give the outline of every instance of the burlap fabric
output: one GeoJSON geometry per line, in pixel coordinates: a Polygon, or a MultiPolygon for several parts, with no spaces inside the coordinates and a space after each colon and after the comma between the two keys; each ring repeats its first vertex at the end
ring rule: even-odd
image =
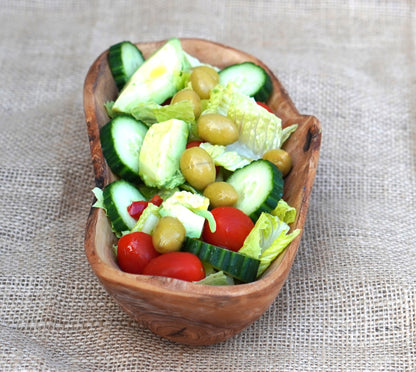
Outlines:
{"type": "Polygon", "coordinates": [[[415,371],[416,274],[415,213],[416,77],[416,5],[414,1],[197,1],[2,1],[0,9],[0,211],[0,369],[5,371],[24,370],[74,371],[78,370],[205,371],[415,371]],[[322,121],[323,133],[321,156],[304,234],[294,266],[283,289],[267,312],[246,330],[222,344],[204,347],[190,347],[171,343],[136,325],[110,298],[96,279],[85,258],[83,244],[85,223],[93,197],[94,181],[82,104],[83,80],[91,63],[104,49],[121,40],[144,41],[165,39],[172,36],[205,38],[233,46],[255,55],[269,65],[287,89],[300,112],[315,115],[322,121]]]}

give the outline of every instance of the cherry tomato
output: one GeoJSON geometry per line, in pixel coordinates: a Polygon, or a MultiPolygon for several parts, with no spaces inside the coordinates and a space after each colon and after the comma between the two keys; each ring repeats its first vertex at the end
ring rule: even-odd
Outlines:
{"type": "Polygon", "coordinates": [[[124,235],[118,240],[117,254],[117,258],[120,269],[126,272],[136,274],[141,274],[146,265],[155,257],[159,256],[159,254],[154,248],[151,235],[143,232],[135,232],[124,235]]]}
{"type": "Polygon", "coordinates": [[[149,203],[151,203],[157,206],[160,206],[163,201],[163,199],[158,195],[154,195],[152,199],[149,201],[136,201],[132,202],[132,204],[127,207],[127,210],[130,216],[137,220],[139,219],[142,213],[149,203]]]}
{"type": "Polygon", "coordinates": [[[268,111],[272,113],[273,113],[273,112],[269,106],[262,102],[256,102],[258,105],[264,108],[268,111]]]}
{"type": "Polygon", "coordinates": [[[205,276],[205,271],[201,261],[196,255],[186,252],[175,251],[163,254],[151,260],[144,269],[142,274],[147,275],[151,275],[167,277],[179,279],[187,281],[195,281],[202,280],[205,276]]]}
{"type": "Polygon", "coordinates": [[[127,208],[127,210],[130,216],[137,220],[139,219],[141,215],[144,210],[148,205],[148,201],[133,201],[127,208]]]}
{"type": "Polygon", "coordinates": [[[228,206],[218,207],[211,210],[211,212],[216,222],[216,231],[212,233],[207,222],[205,223],[202,234],[202,239],[207,243],[229,249],[233,251],[238,251],[243,245],[245,239],[254,226],[253,221],[242,211],[234,207],[228,206]]]}
{"type": "Polygon", "coordinates": [[[199,146],[202,142],[203,141],[199,141],[195,140],[196,141],[191,141],[187,143],[186,148],[187,149],[193,147],[199,147],[199,146]]]}
{"type": "Polygon", "coordinates": [[[160,206],[162,204],[163,200],[160,196],[156,194],[157,195],[154,195],[150,201],[153,204],[157,206],[160,206]]]}

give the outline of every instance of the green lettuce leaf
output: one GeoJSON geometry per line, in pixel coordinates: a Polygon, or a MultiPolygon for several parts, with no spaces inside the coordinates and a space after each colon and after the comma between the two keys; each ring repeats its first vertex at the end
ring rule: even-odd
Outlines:
{"type": "Polygon", "coordinates": [[[233,285],[235,280],[231,277],[227,275],[222,271],[217,271],[219,272],[212,273],[208,275],[203,279],[195,283],[202,284],[216,286],[229,285],[233,285]]]}
{"type": "MultiPolygon", "coordinates": [[[[94,187],[92,191],[96,197],[96,201],[95,202],[92,206],[96,208],[102,208],[106,214],[107,216],[107,210],[104,204],[103,191],[103,190],[97,187],[94,187]]],[[[111,224],[111,228],[113,232],[118,238],[125,234],[129,232],[130,231],[124,231],[120,232],[116,229],[114,227],[112,223],[111,224]]]]}
{"type": "Polygon", "coordinates": [[[297,229],[288,234],[289,226],[278,217],[267,213],[262,213],[256,223],[254,227],[245,240],[243,246],[238,252],[254,258],[260,259],[260,265],[257,273],[257,277],[261,275],[270,265],[274,260],[302,230],[297,229]]]}
{"type": "Polygon", "coordinates": [[[228,83],[226,86],[219,84],[212,89],[207,107],[203,113],[215,112],[227,116],[235,122],[239,130],[240,136],[238,142],[246,146],[255,154],[260,157],[267,151],[273,149],[280,148],[283,144],[297,128],[297,124],[292,125],[283,129],[281,119],[256,103],[254,99],[239,92],[233,83],[228,83]]]}
{"type": "Polygon", "coordinates": [[[170,119],[179,119],[187,122],[191,122],[195,121],[195,117],[192,104],[190,100],[185,100],[176,103],[157,107],[153,109],[157,122],[166,121],[170,119]]]}
{"type": "MultiPolygon", "coordinates": [[[[195,118],[192,103],[185,100],[173,104],[165,105],[160,105],[154,102],[140,102],[134,105],[131,110],[131,115],[137,120],[139,120],[150,126],[155,123],[163,122],[172,119],[182,120],[190,124],[195,124],[195,118]]],[[[111,109],[110,103],[106,103],[108,107],[107,111],[111,109]]]]}
{"type": "Polygon", "coordinates": [[[152,233],[156,225],[160,221],[161,216],[159,212],[160,208],[152,203],[149,203],[147,207],[143,211],[141,215],[133,228],[130,232],[143,232],[148,234],[152,233]]]}
{"type": "Polygon", "coordinates": [[[234,151],[228,151],[225,146],[217,145],[213,145],[207,142],[200,143],[200,147],[207,151],[208,153],[214,161],[215,165],[223,167],[228,170],[233,171],[246,165],[250,163],[253,160],[234,151]]]}
{"type": "Polygon", "coordinates": [[[104,105],[105,111],[106,109],[107,115],[111,118],[115,118],[113,117],[117,116],[117,113],[112,110],[114,103],[114,101],[106,101],[104,105]]]}
{"type": "Polygon", "coordinates": [[[160,105],[154,102],[139,102],[132,107],[130,113],[135,119],[141,121],[147,125],[147,126],[151,126],[153,124],[157,122],[155,111],[157,109],[161,106],[160,105]]]}
{"type": "Polygon", "coordinates": [[[204,209],[198,208],[196,208],[189,204],[185,203],[183,205],[195,214],[206,219],[207,220],[210,231],[214,233],[216,230],[216,222],[214,217],[210,211],[204,209]]]}
{"type": "Polygon", "coordinates": [[[93,207],[100,208],[106,210],[105,206],[104,205],[103,190],[97,187],[94,187],[92,191],[96,198],[96,202],[93,205],[93,207]]]}
{"type": "Polygon", "coordinates": [[[271,213],[273,215],[279,217],[279,219],[283,221],[288,224],[292,223],[295,221],[297,212],[295,208],[290,206],[287,202],[282,199],[280,199],[276,207],[271,213]]]}
{"type": "Polygon", "coordinates": [[[192,55],[191,55],[185,51],[183,52],[186,60],[191,69],[195,67],[202,66],[207,66],[212,68],[217,71],[221,70],[217,67],[206,63],[201,62],[198,58],[192,55]]]}

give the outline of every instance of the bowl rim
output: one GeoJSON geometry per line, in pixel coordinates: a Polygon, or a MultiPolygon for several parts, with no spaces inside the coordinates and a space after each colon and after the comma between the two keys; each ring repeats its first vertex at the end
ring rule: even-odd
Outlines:
{"type": "MultiPolygon", "coordinates": [[[[221,43],[200,38],[178,38],[182,44],[193,43],[197,42],[203,44],[208,43],[219,48],[225,48],[258,63],[267,70],[271,77],[274,85],[279,89],[279,94],[283,95],[291,113],[304,122],[304,126],[309,120],[312,128],[309,141],[315,150],[308,163],[308,175],[303,186],[302,204],[297,212],[298,218],[294,227],[302,226],[301,232],[276,259],[265,273],[258,279],[252,282],[229,286],[212,286],[189,282],[171,278],[131,274],[122,271],[103,262],[97,254],[95,237],[97,232],[97,225],[100,218],[107,218],[101,208],[91,206],[84,237],[85,253],[91,267],[101,282],[113,283],[139,291],[145,290],[182,297],[204,297],[208,295],[212,298],[235,298],[265,291],[279,285],[283,285],[293,264],[302,235],[318,161],[320,148],[321,134],[320,123],[317,118],[311,115],[303,115],[299,113],[281,83],[267,65],[257,58],[245,52],[221,43]]],[[[98,124],[95,109],[90,117],[87,107],[95,107],[95,98],[93,94],[99,73],[106,67],[108,48],[98,56],[90,67],[84,82],[83,94],[84,112],[88,130],[88,135],[91,149],[101,147],[97,135],[98,124]]],[[[96,187],[103,187],[109,171],[104,158],[92,157],[96,187]]],[[[139,46],[160,45],[169,39],[164,39],[156,41],[140,42],[134,43],[139,46]]],[[[273,108],[274,112],[279,110],[273,108]]]]}

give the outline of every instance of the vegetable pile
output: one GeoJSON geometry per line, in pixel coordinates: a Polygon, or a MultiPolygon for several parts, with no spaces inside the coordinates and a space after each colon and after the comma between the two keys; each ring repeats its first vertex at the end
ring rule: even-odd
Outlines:
{"type": "Polygon", "coordinates": [[[210,285],[228,285],[252,282],[258,278],[299,233],[299,229],[290,232],[290,225],[295,219],[297,211],[282,199],[284,179],[292,167],[291,155],[281,148],[284,143],[296,129],[297,125],[282,128],[281,121],[266,104],[273,90],[271,78],[263,68],[251,62],[245,62],[220,69],[202,62],[182,49],[179,39],[173,37],[146,59],[136,45],[127,40],[111,46],[108,55],[109,65],[116,84],[120,91],[116,100],[105,104],[110,120],[100,131],[100,140],[104,157],[117,180],[100,189],[93,190],[97,200],[94,206],[105,210],[119,242],[113,247],[120,270],[135,274],[163,276],[210,285]]]}

